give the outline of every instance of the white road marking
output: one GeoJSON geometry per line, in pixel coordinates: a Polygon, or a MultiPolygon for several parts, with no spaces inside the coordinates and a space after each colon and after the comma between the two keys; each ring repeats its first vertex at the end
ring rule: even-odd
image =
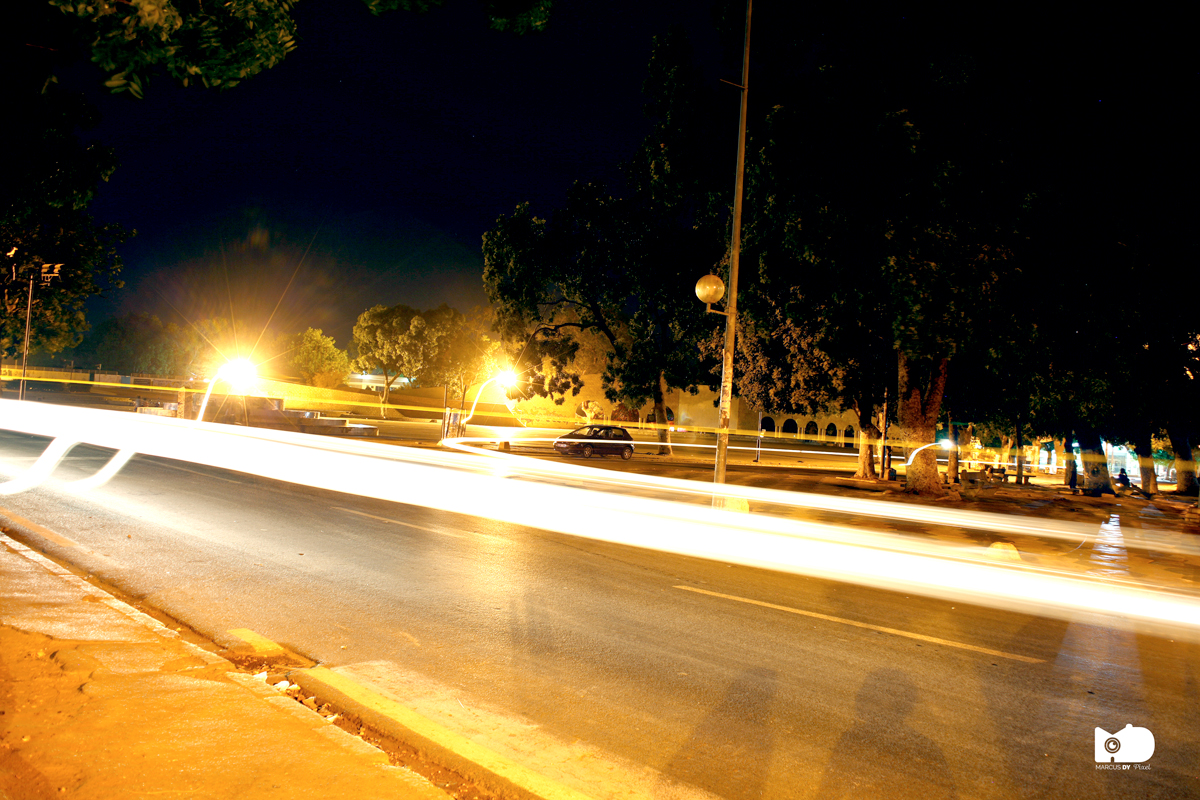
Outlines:
{"type": "Polygon", "coordinates": [[[889,628],[819,613],[711,591],[693,587],[678,585],[674,588],[710,596],[744,603],[851,626],[951,647],[1028,663],[1044,663],[1045,660],[991,649],[969,644],[947,640],[897,629],[889,628]]]}
{"type": "Polygon", "coordinates": [[[463,534],[417,525],[410,523],[374,515],[351,509],[334,506],[333,509],[384,522],[386,523],[399,525],[427,532],[439,534],[456,538],[466,538],[463,534]]]}
{"type": "Polygon", "coordinates": [[[159,461],[158,465],[164,467],[216,480],[243,485],[244,481],[220,477],[215,475],[185,468],[172,464],[159,461]]]}

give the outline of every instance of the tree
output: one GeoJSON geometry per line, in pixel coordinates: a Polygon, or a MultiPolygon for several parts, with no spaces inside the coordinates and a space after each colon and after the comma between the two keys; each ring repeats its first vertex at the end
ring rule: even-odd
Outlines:
{"type": "Polygon", "coordinates": [[[398,378],[405,377],[411,385],[419,386],[437,379],[437,359],[442,342],[461,314],[445,305],[425,312],[401,304],[390,308],[380,304],[360,314],[353,331],[354,344],[358,355],[352,364],[354,369],[382,372],[384,387],[381,394],[381,405],[386,406],[391,388],[398,378]]]}
{"type": "MultiPolygon", "coordinates": [[[[496,311],[500,330],[512,342],[532,391],[562,400],[568,391],[578,394],[579,375],[569,368],[579,346],[571,332],[594,331],[604,336],[609,348],[602,380],[607,399],[635,407],[652,400],[657,421],[666,419],[664,396],[670,386],[691,390],[706,373],[698,345],[711,323],[697,309],[692,291],[698,273],[720,262],[727,241],[717,225],[703,223],[715,214],[705,178],[711,164],[701,125],[707,109],[693,88],[697,85],[689,46],[679,33],[656,39],[645,89],[652,131],[625,170],[629,194],[620,198],[598,183],[577,182],[569,192],[566,204],[547,219],[536,218],[524,203],[509,217],[501,217],[484,238],[485,287],[496,311]]],[[[670,452],[668,426],[660,425],[660,453],[670,452]]]]}
{"type": "Polygon", "coordinates": [[[182,371],[178,329],[172,324],[164,325],[158,317],[151,314],[135,313],[112,318],[102,323],[88,333],[80,345],[68,351],[72,359],[83,365],[101,364],[111,371],[169,376],[181,375],[182,371]]]}
{"type": "MultiPolygon", "coordinates": [[[[296,46],[297,26],[293,16],[294,0],[225,0],[216,4],[165,0],[96,0],[90,3],[73,0],[50,0],[34,10],[25,10],[10,22],[32,32],[37,45],[52,52],[74,52],[67,42],[73,40],[86,43],[87,56],[108,76],[104,84],[114,92],[127,92],[141,99],[151,74],[162,72],[186,86],[194,84],[217,88],[231,88],[248,78],[279,64],[296,46]],[[67,20],[47,18],[51,7],[67,20]]],[[[519,35],[543,29],[548,24],[551,0],[518,0],[514,2],[482,2],[489,27],[519,35]]],[[[423,12],[442,4],[438,0],[364,0],[373,15],[396,10],[423,12]]]]}
{"type": "Polygon", "coordinates": [[[109,76],[105,83],[113,92],[129,91],[134,97],[143,97],[145,80],[159,68],[186,86],[192,81],[210,87],[233,87],[243,80],[277,64],[295,47],[296,25],[291,16],[292,0],[230,0],[220,3],[175,4],[167,0],[136,0],[132,2],[76,2],[72,0],[50,0],[50,4],[77,21],[80,36],[90,42],[90,59],[109,76]]]}
{"type": "Polygon", "coordinates": [[[351,369],[348,354],[337,347],[333,337],[325,336],[320,329],[308,328],[303,333],[299,333],[290,338],[288,362],[299,374],[306,384],[323,388],[334,388],[343,384],[351,369]]]}
{"type": "MultiPolygon", "coordinates": [[[[997,314],[992,296],[1009,272],[1007,235],[1002,229],[1018,210],[1002,172],[997,172],[990,157],[969,151],[974,131],[948,109],[964,110],[961,93],[941,86],[939,64],[906,65],[901,58],[885,70],[882,61],[897,55],[886,50],[878,53],[853,52],[853,58],[821,53],[833,63],[778,89],[774,105],[752,140],[754,156],[748,167],[746,262],[758,264],[757,280],[746,288],[747,335],[762,341],[761,352],[773,354],[762,368],[744,365],[739,391],[762,400],[787,397],[789,406],[829,405],[857,411],[861,432],[859,477],[872,476],[871,445],[878,433],[873,420],[886,392],[897,416],[898,438],[909,449],[934,442],[952,358],[970,348],[977,330],[986,329],[997,314]],[[914,106],[901,107],[899,93],[914,106]]],[[[926,494],[942,491],[933,449],[921,450],[906,472],[907,488],[926,494]]]]}
{"type": "Polygon", "coordinates": [[[43,95],[10,97],[10,118],[21,121],[9,129],[12,152],[17,153],[0,176],[0,251],[7,256],[0,275],[4,304],[0,314],[0,352],[7,358],[23,348],[30,276],[34,279],[29,347],[51,354],[78,344],[87,328],[85,309],[87,300],[122,285],[118,277],[122,264],[115,248],[130,234],[118,226],[97,224],[85,211],[100,182],[108,179],[116,165],[110,149],[81,145],[75,131],[92,123],[95,118],[81,99],[50,86],[43,95]],[[44,286],[39,285],[42,265],[61,264],[60,277],[44,286]]]}
{"type": "Polygon", "coordinates": [[[447,332],[441,342],[431,368],[427,375],[427,380],[434,384],[440,383],[446,387],[448,400],[458,399],[463,406],[470,387],[478,385],[495,375],[500,368],[501,343],[493,334],[495,315],[490,307],[476,307],[469,315],[463,316],[454,312],[447,332]]]}

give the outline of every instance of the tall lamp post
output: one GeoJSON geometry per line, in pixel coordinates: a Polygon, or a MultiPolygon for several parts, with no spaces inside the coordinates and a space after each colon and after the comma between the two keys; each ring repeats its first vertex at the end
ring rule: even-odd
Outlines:
{"type": "Polygon", "coordinates": [[[722,372],[719,399],[716,458],[714,476],[714,483],[725,483],[731,407],[736,326],[736,302],[741,239],[741,228],[747,117],[750,30],[752,0],[747,0],[742,77],[738,87],[741,91],[737,159],[730,254],[729,289],[725,312],[715,310],[710,306],[721,299],[726,289],[719,276],[711,275],[702,277],[696,286],[696,294],[712,313],[720,313],[726,316],[722,372]]]}
{"type": "MultiPolygon", "coordinates": [[[[29,283],[27,305],[27,313],[23,349],[21,379],[19,385],[18,400],[25,400],[27,364],[31,326],[32,299],[35,274],[31,268],[29,276],[29,283]]],[[[60,271],[64,264],[42,264],[40,271],[40,282],[42,286],[49,286],[53,279],[61,277],[60,271]]],[[[10,256],[14,254],[16,249],[9,253],[10,256]]]]}

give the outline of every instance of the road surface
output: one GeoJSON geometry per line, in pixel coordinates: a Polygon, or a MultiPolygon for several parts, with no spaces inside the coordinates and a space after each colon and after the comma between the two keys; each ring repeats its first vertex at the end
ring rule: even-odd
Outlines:
{"type": "MultiPolygon", "coordinates": [[[[184,463],[137,457],[107,486],[83,500],[44,488],[2,499],[3,513],[32,523],[29,542],[185,623],[222,646],[235,644],[228,631],[246,627],[405,701],[429,717],[472,733],[549,777],[598,798],[631,796],[752,798],[883,797],[1187,797],[1200,793],[1200,646],[1106,628],[1100,619],[1055,620],[606,544],[480,519],[286,485],[184,463]],[[1094,757],[1096,727],[1114,733],[1128,724],[1151,729],[1157,746],[1145,769],[1099,770],[1094,757]]],[[[0,463],[10,476],[32,462],[45,440],[0,433],[0,463]]],[[[108,453],[77,447],[55,475],[80,478],[102,465],[108,453]]]]}

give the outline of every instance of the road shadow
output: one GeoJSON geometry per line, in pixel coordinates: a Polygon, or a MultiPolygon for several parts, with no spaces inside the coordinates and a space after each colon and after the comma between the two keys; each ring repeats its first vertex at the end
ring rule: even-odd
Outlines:
{"type": "Polygon", "coordinates": [[[958,793],[943,752],[935,742],[910,727],[908,720],[919,699],[919,691],[907,674],[898,668],[876,669],[866,677],[856,696],[856,723],[842,735],[835,746],[816,796],[824,800],[834,798],[872,798],[896,796],[898,787],[904,796],[933,800],[958,797],[958,793]]]}
{"type": "Polygon", "coordinates": [[[743,671],[726,691],[722,699],[696,727],[688,739],[661,771],[673,779],[704,789],[728,800],[762,797],[775,742],[770,721],[771,709],[777,690],[777,675],[775,669],[756,668],[743,671]]]}

